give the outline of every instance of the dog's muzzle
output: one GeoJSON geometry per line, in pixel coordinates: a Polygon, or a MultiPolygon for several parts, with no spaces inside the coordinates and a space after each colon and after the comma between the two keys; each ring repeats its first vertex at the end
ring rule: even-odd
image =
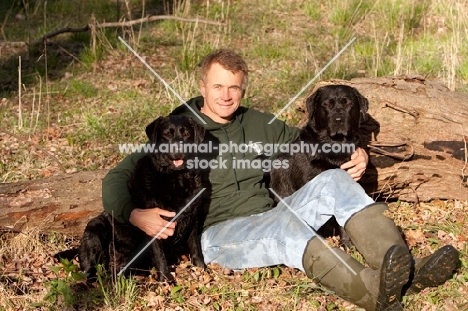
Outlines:
{"type": "Polygon", "coordinates": [[[339,135],[347,136],[349,133],[349,126],[347,118],[342,114],[335,114],[330,118],[329,133],[331,137],[333,137],[339,135]]]}

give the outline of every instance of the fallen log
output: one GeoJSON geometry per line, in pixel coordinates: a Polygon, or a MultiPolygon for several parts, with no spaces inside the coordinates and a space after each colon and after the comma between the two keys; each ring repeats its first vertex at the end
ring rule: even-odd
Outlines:
{"type": "Polygon", "coordinates": [[[396,77],[368,78],[357,78],[349,81],[339,80],[332,80],[319,83],[312,88],[311,93],[318,87],[329,84],[346,84],[354,87],[369,100],[368,120],[362,125],[363,143],[367,145],[370,156],[370,164],[361,182],[366,191],[376,199],[382,200],[397,199],[410,202],[427,201],[438,199],[468,200],[468,166],[467,162],[468,128],[468,94],[453,92],[441,84],[418,76],[400,76],[396,77]]]}
{"type": "MultiPolygon", "coordinates": [[[[419,77],[388,77],[371,79],[354,79],[350,81],[334,80],[318,83],[315,88],[325,84],[346,84],[356,87],[369,101],[369,117],[363,128],[363,139],[369,146],[370,164],[361,182],[368,193],[378,200],[398,200],[414,202],[438,199],[468,200],[467,161],[468,123],[468,95],[452,92],[442,85],[419,77]]],[[[88,220],[102,211],[101,194],[101,182],[107,171],[100,170],[60,175],[44,179],[0,185],[0,229],[19,230],[29,227],[44,231],[55,231],[77,235],[81,235],[88,220]]]]}
{"type": "Polygon", "coordinates": [[[100,170],[96,171],[88,171],[71,174],[62,174],[47,178],[22,182],[0,184],[0,228],[16,231],[30,228],[44,232],[56,231],[77,236],[81,235],[87,222],[102,211],[101,194],[101,182],[108,170],[100,170]]]}

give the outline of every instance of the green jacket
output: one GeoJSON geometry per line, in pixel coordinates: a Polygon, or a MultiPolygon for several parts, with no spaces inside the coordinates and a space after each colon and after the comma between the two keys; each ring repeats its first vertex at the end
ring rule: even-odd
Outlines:
{"type": "MultiPolygon", "coordinates": [[[[213,121],[201,113],[200,109],[203,105],[203,97],[196,97],[187,102],[191,108],[199,114],[207,124],[204,126],[207,132],[205,139],[215,141],[211,146],[219,146],[218,143],[231,147],[228,152],[218,155],[218,150],[214,150],[217,156],[212,163],[209,173],[209,197],[205,202],[207,214],[204,226],[205,228],[219,222],[237,217],[246,216],[267,211],[272,208],[273,202],[263,180],[264,173],[272,163],[270,157],[266,157],[255,152],[254,146],[266,146],[266,144],[285,144],[291,142],[297,137],[299,132],[297,128],[287,126],[283,121],[276,120],[268,124],[274,115],[262,113],[256,110],[243,107],[239,107],[232,121],[226,124],[220,124],[213,121]]],[[[124,222],[128,221],[130,213],[136,207],[133,204],[126,184],[137,162],[145,154],[141,153],[133,153],[120,162],[115,168],[110,170],[102,182],[102,195],[104,210],[113,213],[117,220],[124,222]]],[[[199,118],[183,104],[171,113],[187,116],[202,124],[199,118]]]]}

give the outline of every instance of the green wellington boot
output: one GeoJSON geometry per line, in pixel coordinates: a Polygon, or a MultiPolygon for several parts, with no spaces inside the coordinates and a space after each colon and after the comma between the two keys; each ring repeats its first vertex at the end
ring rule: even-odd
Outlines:
{"type": "Polygon", "coordinates": [[[423,258],[414,258],[414,267],[410,276],[410,282],[404,287],[403,292],[404,295],[414,294],[418,293],[425,288],[438,286],[444,284],[447,280],[451,278],[455,270],[457,269],[459,261],[459,252],[451,245],[445,245],[439,249],[433,254],[423,258]]]}
{"type": "MultiPolygon", "coordinates": [[[[387,251],[392,245],[399,245],[407,247],[400,233],[393,220],[385,215],[388,211],[388,206],[383,203],[376,203],[370,205],[353,215],[347,222],[344,227],[354,245],[357,249],[364,257],[368,265],[375,269],[380,269],[381,259],[387,251]]],[[[404,294],[409,294],[416,293],[427,287],[437,286],[442,284],[451,277],[459,262],[459,253],[452,245],[446,245],[431,255],[420,259],[416,258],[412,258],[412,269],[409,282],[404,289],[404,294]]]]}
{"type": "Polygon", "coordinates": [[[399,245],[391,246],[382,258],[381,268],[376,270],[365,267],[341,249],[337,248],[331,248],[320,239],[314,236],[309,242],[304,253],[303,260],[303,266],[308,276],[328,289],[333,291],[336,295],[363,308],[368,311],[394,311],[403,310],[401,303],[401,295],[403,286],[408,282],[411,266],[411,256],[406,247],[399,245]]]}

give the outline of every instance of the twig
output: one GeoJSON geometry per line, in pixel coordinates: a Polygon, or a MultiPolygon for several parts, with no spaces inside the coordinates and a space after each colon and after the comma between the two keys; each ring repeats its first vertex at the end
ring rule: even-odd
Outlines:
{"type": "Polygon", "coordinates": [[[18,112],[18,128],[21,129],[22,129],[23,125],[22,112],[22,90],[21,64],[21,56],[19,56],[18,59],[19,59],[18,68],[18,112]]]}
{"type": "Polygon", "coordinates": [[[405,146],[408,144],[404,142],[390,142],[376,141],[372,141],[368,144],[371,146],[382,147],[398,147],[405,146]]]}
{"type": "MultiPolygon", "coordinates": [[[[159,20],[173,20],[187,22],[191,22],[200,23],[221,26],[226,24],[222,22],[213,21],[196,18],[186,18],[168,15],[149,15],[139,19],[126,21],[122,22],[117,22],[97,23],[93,25],[96,29],[118,27],[125,27],[132,26],[138,24],[159,20]]],[[[77,28],[73,28],[69,27],[58,29],[46,34],[40,38],[32,42],[31,45],[35,45],[40,44],[50,38],[64,33],[68,33],[85,32],[91,30],[91,25],[86,25],[85,27],[77,28]]]]}
{"type": "Polygon", "coordinates": [[[4,226],[0,227],[0,236],[7,233],[13,233],[17,234],[22,233],[22,232],[23,231],[19,230],[13,228],[3,227],[4,226]]]}
{"type": "Polygon", "coordinates": [[[467,136],[463,136],[464,148],[464,156],[465,154],[464,161],[464,165],[461,171],[462,175],[462,184],[465,180],[466,177],[466,185],[468,188],[468,179],[466,175],[465,174],[465,170],[467,166],[468,160],[468,151],[467,144],[468,138],[467,136]]]}
{"type": "Polygon", "coordinates": [[[15,134],[11,133],[11,132],[0,127],[0,132],[6,133],[6,134],[15,138],[21,141],[26,142],[32,145],[36,148],[40,150],[57,162],[57,165],[58,163],[60,169],[65,173],[67,173],[66,170],[62,164],[54,155],[50,153],[46,150],[37,144],[27,139],[21,137],[15,134]]]}
{"type": "Polygon", "coordinates": [[[120,27],[132,26],[132,25],[159,20],[173,20],[186,22],[190,22],[201,23],[220,26],[225,25],[225,23],[221,22],[214,21],[196,18],[186,18],[169,15],[149,15],[139,19],[122,22],[113,22],[103,23],[96,26],[97,28],[120,27]]]}
{"type": "Polygon", "coordinates": [[[406,113],[417,119],[419,117],[419,113],[416,111],[415,110],[411,111],[401,106],[394,103],[388,101],[384,101],[385,108],[386,107],[388,107],[398,111],[406,113]]]}
{"type": "MultiPolygon", "coordinates": [[[[370,150],[371,151],[380,154],[388,156],[399,160],[404,161],[408,160],[412,158],[414,154],[414,147],[405,143],[401,144],[402,143],[392,143],[374,142],[370,142],[367,146],[370,150]],[[410,151],[404,154],[400,154],[396,152],[390,152],[385,150],[379,147],[399,147],[401,146],[408,146],[410,149],[410,151]]],[[[406,152],[406,147],[405,150],[406,152]]]]}
{"type": "Polygon", "coordinates": [[[51,32],[32,42],[31,45],[35,45],[40,44],[47,40],[47,39],[58,35],[64,33],[65,33],[85,32],[89,30],[89,26],[87,24],[87,26],[80,28],[72,28],[68,27],[59,29],[51,32]]]}

